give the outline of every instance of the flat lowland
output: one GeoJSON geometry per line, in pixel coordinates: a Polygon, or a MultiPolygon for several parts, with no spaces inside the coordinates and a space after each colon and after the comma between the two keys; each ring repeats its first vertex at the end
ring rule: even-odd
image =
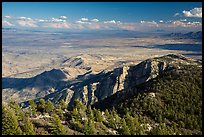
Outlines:
{"type": "Polygon", "coordinates": [[[192,58],[202,60],[202,42],[194,39],[177,39],[165,36],[161,34],[149,34],[127,33],[117,33],[112,34],[106,33],[71,33],[60,32],[56,33],[50,32],[37,32],[16,30],[15,32],[5,31],[2,32],[3,36],[2,51],[2,77],[10,77],[27,78],[32,77],[45,71],[48,71],[54,68],[60,68],[68,72],[70,78],[74,78],[80,75],[88,73],[97,73],[104,70],[111,70],[117,67],[125,65],[136,64],[146,59],[172,53],[177,53],[192,57],[192,58]]]}

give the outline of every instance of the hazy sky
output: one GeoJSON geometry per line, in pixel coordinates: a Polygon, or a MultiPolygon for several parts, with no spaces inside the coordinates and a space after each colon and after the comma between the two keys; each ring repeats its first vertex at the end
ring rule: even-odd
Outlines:
{"type": "Polygon", "coordinates": [[[142,31],[142,30],[146,31],[162,29],[163,30],[170,30],[174,29],[183,30],[201,30],[202,26],[202,2],[3,2],[2,13],[3,17],[2,21],[3,27],[31,28],[38,29],[46,28],[47,29],[53,28],[58,29],[64,29],[71,30],[75,29],[84,30],[109,30],[116,29],[142,31]]]}

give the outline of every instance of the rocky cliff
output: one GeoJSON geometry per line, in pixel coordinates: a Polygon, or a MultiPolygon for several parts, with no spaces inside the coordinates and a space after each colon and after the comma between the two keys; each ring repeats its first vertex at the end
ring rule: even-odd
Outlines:
{"type": "MultiPolygon", "coordinates": [[[[70,92],[71,94],[74,93],[70,101],[68,101],[70,106],[71,105],[73,100],[77,98],[81,100],[84,104],[88,105],[92,104],[109,96],[123,90],[123,89],[130,88],[148,81],[151,79],[156,78],[160,73],[166,69],[180,68],[178,67],[181,65],[196,65],[200,64],[196,61],[187,58],[183,56],[171,54],[166,56],[145,60],[137,65],[128,66],[124,66],[120,68],[114,69],[113,71],[107,72],[103,72],[97,75],[92,76],[83,81],[76,84],[70,85],[69,89],[75,92],[70,92]]],[[[66,95],[70,96],[68,91],[66,95]]]]}
{"type": "MultiPolygon", "coordinates": [[[[52,70],[49,72],[45,72],[35,77],[30,80],[25,80],[29,82],[25,86],[20,88],[18,92],[15,92],[18,96],[23,99],[23,93],[31,94],[35,94],[36,98],[30,98],[26,97],[26,99],[35,99],[36,103],[40,98],[44,98],[46,100],[50,99],[52,102],[57,103],[61,100],[65,100],[69,107],[73,103],[74,99],[80,99],[84,104],[89,105],[106,98],[116,93],[148,81],[151,79],[155,78],[163,71],[167,69],[177,68],[181,65],[202,65],[199,62],[185,57],[181,55],[170,54],[165,56],[149,59],[142,62],[136,65],[126,66],[121,67],[115,69],[111,71],[103,71],[97,74],[83,75],[79,76],[75,79],[70,80],[66,80],[66,74],[61,70],[52,70]],[[40,85],[41,89],[33,93],[28,90],[35,88],[40,85]]],[[[3,87],[4,91],[9,88],[4,87],[6,86],[8,81],[4,80],[3,79],[3,87]]],[[[27,106],[29,102],[23,102],[21,106],[27,106]]],[[[11,86],[10,89],[15,90],[11,86]]]]}

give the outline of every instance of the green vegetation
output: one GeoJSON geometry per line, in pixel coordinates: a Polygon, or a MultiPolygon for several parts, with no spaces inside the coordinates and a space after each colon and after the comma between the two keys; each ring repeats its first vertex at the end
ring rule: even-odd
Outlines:
{"type": "Polygon", "coordinates": [[[51,123],[52,123],[51,134],[56,135],[65,135],[67,133],[64,127],[61,123],[61,121],[58,115],[57,114],[53,114],[52,116],[51,123]]]}
{"type": "Polygon", "coordinates": [[[22,130],[20,129],[19,124],[17,119],[17,115],[16,117],[14,110],[7,106],[3,105],[2,106],[2,135],[18,135],[22,134],[22,130]]]}
{"type": "MultiPolygon", "coordinates": [[[[167,70],[163,72],[156,78],[140,85],[127,90],[125,94],[119,93],[108,98],[96,104],[92,107],[102,108],[102,110],[111,109],[111,106],[115,108],[120,115],[124,115],[129,112],[131,116],[135,117],[136,115],[139,119],[140,124],[143,120],[145,123],[151,124],[152,128],[151,132],[146,132],[143,134],[202,134],[202,99],[202,68],[192,65],[182,65],[179,69],[175,69],[167,70]],[[124,99],[121,100],[116,97],[123,95],[124,99]],[[114,104],[112,103],[113,99],[114,101],[119,100],[114,104]],[[142,121],[140,121],[140,117],[144,117],[142,121]]],[[[131,123],[130,121],[126,123],[131,123]]]]}
{"type": "Polygon", "coordinates": [[[55,135],[70,134],[68,135],[79,134],[91,135],[98,134],[108,134],[112,135],[116,134],[127,135],[170,135],[179,134],[183,135],[202,134],[202,69],[198,67],[189,65],[180,67],[180,69],[173,69],[165,71],[158,76],[158,77],[140,85],[127,90],[125,93],[121,92],[106,99],[93,106],[86,106],[79,100],[75,100],[71,108],[68,109],[66,104],[63,100],[58,104],[53,104],[49,99],[46,103],[42,98],[37,106],[34,101],[29,101],[30,105],[29,109],[22,110],[16,102],[11,102],[7,105],[2,105],[2,134],[7,135],[17,135],[24,134],[22,135],[46,134],[55,135]],[[118,100],[117,104],[111,104],[111,100],[118,100]],[[124,99],[118,99],[120,94],[124,95],[124,99]]]}

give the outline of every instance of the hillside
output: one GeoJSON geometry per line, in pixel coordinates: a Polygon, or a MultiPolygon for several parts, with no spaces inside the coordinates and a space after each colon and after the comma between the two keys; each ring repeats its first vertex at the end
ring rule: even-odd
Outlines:
{"type": "MultiPolygon", "coordinates": [[[[120,114],[124,115],[128,112],[132,115],[139,114],[148,119],[150,125],[153,126],[157,123],[164,123],[168,126],[165,127],[171,127],[176,126],[177,130],[178,130],[184,133],[197,134],[202,134],[202,67],[195,65],[188,64],[190,65],[182,65],[178,68],[174,68],[168,69],[162,72],[158,77],[147,82],[126,90],[117,93],[105,99],[94,104],[93,107],[102,109],[100,110],[110,109],[114,107],[120,114]]],[[[171,131],[165,132],[167,133],[171,131]]]]}
{"type": "Polygon", "coordinates": [[[74,79],[68,79],[69,75],[62,69],[55,69],[40,74],[32,78],[26,78],[22,79],[18,78],[3,78],[3,99],[9,101],[8,99],[12,97],[16,97],[15,101],[16,100],[21,100],[21,104],[24,108],[28,106],[28,100],[33,99],[37,102],[42,98],[46,100],[50,99],[53,103],[57,103],[56,104],[62,100],[65,100],[66,104],[70,107],[75,99],[79,99],[86,105],[94,104],[94,103],[125,89],[129,89],[130,88],[148,81],[156,77],[165,70],[174,67],[178,67],[189,64],[196,65],[201,65],[198,61],[191,59],[181,55],[170,54],[163,56],[146,60],[136,65],[132,65],[116,68],[111,71],[111,70],[102,71],[96,74],[88,73],[83,74],[78,76],[74,79]]]}
{"type": "MultiPolygon", "coordinates": [[[[52,97],[48,98],[48,102],[41,98],[37,104],[32,100],[29,101],[30,107],[22,110],[16,102],[12,101],[7,105],[3,104],[2,113],[3,134],[24,134],[28,135],[35,134],[40,135],[44,134],[53,135],[59,135],[63,134],[70,135],[91,135],[95,134],[100,135],[202,135],[202,68],[201,63],[187,58],[183,56],[170,54],[170,55],[160,57],[147,60],[140,63],[158,61],[167,63],[166,67],[158,67],[161,69],[153,69],[156,70],[163,70],[153,74],[157,74],[147,81],[138,84],[134,82],[133,87],[125,88],[93,104],[91,107],[86,105],[81,98],[75,99],[70,107],[68,109],[66,102],[62,99],[57,102],[52,103],[51,101],[52,97]],[[9,127],[16,127],[19,125],[18,131],[9,127]]],[[[148,78],[153,75],[148,74],[148,78]]],[[[57,98],[61,97],[59,93],[58,97],[54,96],[57,98]]]]}

